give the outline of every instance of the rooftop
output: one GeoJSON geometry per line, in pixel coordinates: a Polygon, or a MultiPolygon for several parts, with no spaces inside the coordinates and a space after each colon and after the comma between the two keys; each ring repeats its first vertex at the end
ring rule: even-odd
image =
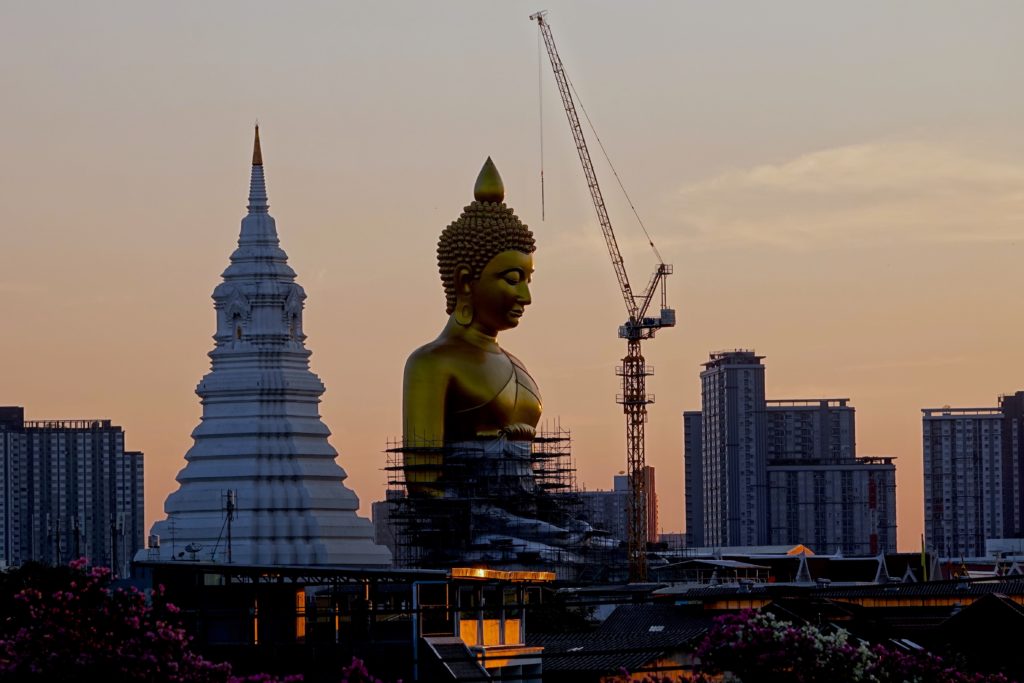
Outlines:
{"type": "Polygon", "coordinates": [[[813,398],[809,399],[785,399],[765,400],[767,408],[780,407],[805,407],[809,408],[824,407],[848,407],[847,404],[850,400],[849,398],[813,398]]]}
{"type": "Polygon", "coordinates": [[[758,356],[754,350],[750,349],[734,349],[711,352],[709,355],[709,361],[703,364],[705,368],[720,365],[761,365],[760,361],[765,357],[763,356],[758,356]]]}
{"type": "Polygon", "coordinates": [[[968,416],[993,417],[1001,417],[1002,413],[999,408],[991,407],[982,407],[952,408],[948,406],[940,408],[925,408],[921,409],[925,418],[961,417],[968,416]]]}

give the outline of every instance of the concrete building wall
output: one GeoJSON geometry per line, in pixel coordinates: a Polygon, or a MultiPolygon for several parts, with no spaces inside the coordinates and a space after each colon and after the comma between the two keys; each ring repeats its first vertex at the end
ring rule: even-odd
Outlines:
{"type": "MultiPolygon", "coordinates": [[[[659,527],[658,504],[655,470],[654,466],[646,465],[644,469],[644,483],[646,495],[647,525],[647,541],[653,543],[658,541],[659,527]]],[[[613,492],[625,492],[628,496],[630,488],[628,475],[623,474],[613,476],[613,492]]],[[[628,511],[625,523],[628,529],[628,511]]],[[[617,538],[625,540],[625,535],[617,538]]]]}
{"type": "Polygon", "coordinates": [[[1024,500],[1024,439],[1024,391],[1019,391],[1013,394],[1000,397],[999,406],[1003,416],[1002,427],[1002,440],[1003,460],[1002,464],[1004,535],[1018,537],[1024,536],[1024,510],[1021,505],[1024,500]]]}
{"type": "Polygon", "coordinates": [[[644,470],[645,482],[645,488],[647,495],[647,540],[651,543],[656,543],[659,539],[660,524],[659,519],[658,499],[656,481],[655,468],[650,465],[646,465],[644,470]]]}
{"type": "Polygon", "coordinates": [[[804,461],[817,460],[852,461],[856,454],[855,431],[855,411],[846,398],[826,399],[766,400],[766,414],[768,453],[768,460],[804,461]]]}
{"type": "Polygon", "coordinates": [[[685,534],[688,547],[704,547],[704,523],[702,485],[703,480],[701,446],[702,415],[700,411],[688,411],[683,413],[683,436],[684,452],[683,457],[684,485],[685,534]]]}
{"type": "Polygon", "coordinates": [[[22,510],[27,502],[26,492],[22,490],[22,478],[23,468],[19,466],[22,461],[25,444],[25,434],[19,429],[12,429],[10,425],[0,424],[0,521],[0,562],[5,566],[17,565],[15,548],[20,547],[21,539],[20,521],[24,515],[22,510]]]}
{"type": "Polygon", "coordinates": [[[925,521],[926,545],[943,557],[971,557],[984,555],[984,539],[1004,537],[1003,438],[1003,413],[997,408],[942,408],[938,409],[923,409],[923,442],[925,521]]]}
{"type": "Polygon", "coordinates": [[[769,495],[772,525],[770,543],[781,545],[805,544],[818,553],[841,553],[847,556],[874,555],[880,552],[896,552],[895,468],[891,458],[863,458],[842,463],[818,461],[782,465],[768,464],[769,495]]]}
{"type": "Polygon", "coordinates": [[[600,491],[586,491],[579,494],[582,505],[582,516],[595,528],[609,532],[612,537],[626,542],[628,535],[629,494],[627,486],[624,490],[600,491]]]}
{"type": "Polygon", "coordinates": [[[373,502],[371,508],[371,520],[373,524],[374,532],[374,541],[376,544],[386,546],[391,552],[393,556],[397,556],[396,552],[395,535],[390,513],[392,502],[390,498],[387,500],[373,502]]]}

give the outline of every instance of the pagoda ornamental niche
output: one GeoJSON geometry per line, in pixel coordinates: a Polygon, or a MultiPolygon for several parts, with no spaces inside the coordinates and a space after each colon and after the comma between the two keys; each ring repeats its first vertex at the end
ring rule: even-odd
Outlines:
{"type": "Polygon", "coordinates": [[[319,416],[318,405],[326,387],[309,368],[310,351],[305,348],[302,321],[305,293],[279,244],[274,218],[269,213],[258,127],[255,134],[248,213],[242,220],[238,246],[213,293],[217,322],[211,369],[196,387],[204,408],[201,421],[192,434],[194,443],[185,456],[186,464],[176,477],[180,487],[164,502],[167,518],[153,525],[149,549],[140,551],[135,559],[153,561],[193,561],[258,565],[295,565],[388,567],[392,561],[388,548],[375,544],[371,522],[357,515],[358,497],[342,483],[348,475],[336,461],[337,453],[328,441],[330,432],[319,416]]]}

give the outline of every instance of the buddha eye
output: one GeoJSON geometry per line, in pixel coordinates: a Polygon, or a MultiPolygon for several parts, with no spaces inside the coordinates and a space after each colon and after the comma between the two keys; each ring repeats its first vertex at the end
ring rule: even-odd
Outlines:
{"type": "Polygon", "coordinates": [[[508,283],[512,285],[516,285],[521,283],[524,279],[522,271],[517,270],[512,270],[506,272],[502,275],[503,279],[508,283]]]}

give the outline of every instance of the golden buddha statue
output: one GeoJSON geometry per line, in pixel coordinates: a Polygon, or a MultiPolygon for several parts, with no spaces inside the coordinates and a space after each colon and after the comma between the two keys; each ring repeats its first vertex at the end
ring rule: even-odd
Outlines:
{"type": "MultiPolygon", "coordinates": [[[[489,442],[521,442],[528,452],[542,409],[538,387],[521,362],[498,345],[497,333],[517,326],[531,300],[530,291],[535,245],[532,233],[504,203],[503,181],[489,157],[478,175],[474,191],[475,199],[441,234],[437,249],[439,270],[446,297],[447,323],[436,339],[412,352],[405,365],[403,395],[403,445],[407,485],[410,495],[444,496],[444,461],[459,444],[489,442]]],[[[517,476],[524,481],[529,473],[523,470],[517,476]]]]}
{"type": "Polygon", "coordinates": [[[504,186],[489,157],[477,177],[473,202],[440,235],[437,251],[439,270],[446,297],[447,322],[437,338],[415,350],[406,361],[403,392],[403,471],[408,495],[397,514],[415,548],[406,549],[416,566],[450,566],[453,561],[502,566],[583,566],[586,553],[615,551],[620,541],[594,529],[577,515],[570,499],[558,499],[536,482],[532,445],[542,410],[539,389],[521,361],[498,345],[498,333],[518,326],[530,299],[535,243],[531,232],[504,203],[504,186]]]}

